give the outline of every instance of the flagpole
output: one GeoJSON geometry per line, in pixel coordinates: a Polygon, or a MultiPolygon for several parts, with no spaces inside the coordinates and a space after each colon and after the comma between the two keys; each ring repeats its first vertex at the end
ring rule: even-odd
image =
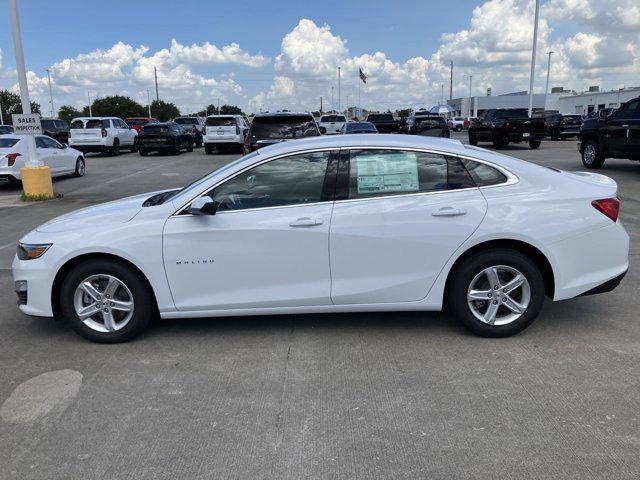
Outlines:
{"type": "Polygon", "coordinates": [[[358,115],[361,116],[360,110],[361,110],[360,91],[361,85],[361,80],[359,76],[359,71],[358,74],[358,80],[357,78],[358,86],[358,115]]]}

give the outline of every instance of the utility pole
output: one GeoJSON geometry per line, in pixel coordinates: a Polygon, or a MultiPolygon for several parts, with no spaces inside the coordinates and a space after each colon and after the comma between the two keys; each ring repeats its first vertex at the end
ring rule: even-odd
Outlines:
{"type": "Polygon", "coordinates": [[[338,67],[338,109],[339,113],[343,113],[341,111],[341,85],[340,81],[341,73],[341,67],[338,67]]]}
{"type": "Polygon", "coordinates": [[[545,92],[545,110],[547,107],[547,97],[549,89],[550,70],[551,56],[554,52],[553,51],[549,51],[548,53],[547,51],[548,59],[548,64],[546,81],[545,92]]]}
{"type": "Polygon", "coordinates": [[[471,112],[472,94],[472,80],[473,76],[471,75],[469,75],[469,98],[468,113],[468,117],[471,117],[471,112]]]}
{"type": "Polygon", "coordinates": [[[48,77],[48,83],[50,98],[51,115],[52,119],[55,115],[54,114],[54,105],[53,100],[52,89],[50,71],[51,70],[47,69],[46,70],[48,77]]]}
{"type": "Polygon", "coordinates": [[[148,115],[150,119],[151,117],[151,107],[150,96],[150,92],[148,88],[145,90],[147,91],[148,105],[148,115]]]}
{"type": "Polygon", "coordinates": [[[533,107],[533,91],[535,68],[535,64],[537,44],[538,23],[539,17],[539,11],[540,1],[536,0],[535,7],[534,31],[533,38],[532,55],[530,76],[529,95],[529,105],[528,114],[531,118],[533,107]]]}
{"type": "Polygon", "coordinates": [[[217,115],[220,115],[220,98],[219,96],[217,100],[218,100],[217,104],[218,102],[217,111],[217,115]]]}
{"type": "Polygon", "coordinates": [[[92,115],[92,105],[90,93],[91,92],[87,91],[88,102],[89,114],[90,118],[92,115]]]}
{"type": "Polygon", "coordinates": [[[332,84],[331,89],[331,106],[332,110],[335,110],[334,95],[334,87],[332,84]]]}
{"type": "Polygon", "coordinates": [[[320,115],[322,115],[323,111],[323,98],[324,97],[320,96],[320,115]]]}
{"type": "Polygon", "coordinates": [[[154,67],[154,71],[155,85],[156,97],[156,101],[160,102],[159,101],[159,96],[158,85],[157,74],[157,70],[155,66],[154,67]]]}
{"type": "Polygon", "coordinates": [[[451,61],[450,66],[450,86],[449,99],[451,102],[452,98],[452,92],[453,74],[453,61],[451,61]]]}

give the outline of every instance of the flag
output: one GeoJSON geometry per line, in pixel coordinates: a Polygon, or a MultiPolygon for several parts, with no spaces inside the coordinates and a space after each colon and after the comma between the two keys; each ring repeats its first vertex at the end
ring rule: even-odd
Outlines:
{"type": "Polygon", "coordinates": [[[366,84],[366,76],[361,69],[360,67],[359,70],[359,76],[362,81],[366,84]]]}

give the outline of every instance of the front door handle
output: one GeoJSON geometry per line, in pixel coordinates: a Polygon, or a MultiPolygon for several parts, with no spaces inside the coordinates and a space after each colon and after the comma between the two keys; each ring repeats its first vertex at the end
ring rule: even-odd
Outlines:
{"type": "Polygon", "coordinates": [[[301,217],[294,221],[289,224],[291,227],[309,227],[313,226],[322,225],[323,221],[320,219],[315,219],[307,217],[301,217]]]}
{"type": "Polygon", "coordinates": [[[456,208],[450,207],[444,207],[439,209],[432,212],[432,216],[437,217],[448,217],[466,215],[467,211],[456,208]]]}

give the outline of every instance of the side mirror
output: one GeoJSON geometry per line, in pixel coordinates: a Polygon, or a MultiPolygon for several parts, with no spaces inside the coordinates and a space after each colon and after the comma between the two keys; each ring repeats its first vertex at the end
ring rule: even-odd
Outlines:
{"type": "Polygon", "coordinates": [[[323,135],[325,135],[327,131],[326,128],[327,127],[322,126],[320,128],[319,126],[320,133],[323,135]]]}
{"type": "Polygon", "coordinates": [[[606,110],[603,109],[598,111],[598,116],[599,120],[604,121],[607,119],[607,114],[606,110]]]}
{"type": "Polygon", "coordinates": [[[66,143],[62,143],[61,145],[63,149],[64,149],[68,148],[68,144],[66,143]]]}
{"type": "Polygon", "coordinates": [[[216,215],[217,205],[211,198],[206,196],[202,196],[193,201],[191,205],[188,207],[187,212],[193,215],[216,215]]]}

